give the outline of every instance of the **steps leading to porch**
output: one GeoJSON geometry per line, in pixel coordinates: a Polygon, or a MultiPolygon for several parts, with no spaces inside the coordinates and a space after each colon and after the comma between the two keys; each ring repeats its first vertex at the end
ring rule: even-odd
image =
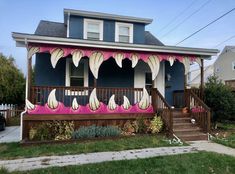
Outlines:
{"type": "Polygon", "coordinates": [[[207,140],[207,134],[203,133],[202,129],[198,126],[194,124],[191,123],[190,113],[181,113],[183,112],[179,109],[174,109],[173,112],[173,131],[176,136],[185,141],[192,141],[203,140],[207,140]]]}

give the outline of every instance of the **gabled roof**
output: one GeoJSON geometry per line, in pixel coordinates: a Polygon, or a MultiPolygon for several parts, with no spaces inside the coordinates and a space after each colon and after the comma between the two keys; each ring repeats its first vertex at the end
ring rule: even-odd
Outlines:
{"type": "Polygon", "coordinates": [[[66,24],[68,15],[74,15],[86,17],[92,18],[105,19],[119,21],[128,22],[132,22],[148,24],[152,23],[153,20],[148,18],[144,18],[128,16],[112,14],[97,12],[86,11],[80,10],[68,9],[64,9],[64,19],[66,24]]]}
{"type": "MultiPolygon", "coordinates": [[[[67,38],[67,26],[63,23],[49,21],[41,20],[34,34],[40,36],[58,37],[67,38]]],[[[145,44],[148,45],[153,45],[164,46],[164,44],[160,41],[148,31],[145,31],[145,44]]]]}

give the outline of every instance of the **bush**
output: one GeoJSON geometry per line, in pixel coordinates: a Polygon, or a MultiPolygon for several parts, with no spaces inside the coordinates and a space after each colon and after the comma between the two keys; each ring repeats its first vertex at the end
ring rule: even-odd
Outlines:
{"type": "Polygon", "coordinates": [[[71,139],[72,135],[72,133],[74,130],[74,123],[72,120],[71,122],[67,121],[55,121],[51,122],[44,122],[36,126],[31,128],[29,132],[29,139],[32,140],[66,140],[71,139]]]}
{"type": "Polygon", "coordinates": [[[213,112],[212,113],[213,120],[214,122],[218,121],[227,120],[234,120],[235,118],[235,96],[232,92],[230,88],[222,83],[216,76],[212,76],[208,78],[208,82],[205,85],[205,101],[207,105],[211,108],[213,112]]]}
{"type": "Polygon", "coordinates": [[[81,127],[77,130],[72,133],[73,140],[74,139],[78,139],[89,138],[102,137],[106,137],[119,136],[121,134],[121,130],[117,127],[111,126],[104,126],[106,127],[93,125],[91,126],[83,126],[81,127]]]}
{"type": "Polygon", "coordinates": [[[127,121],[126,121],[122,129],[123,132],[121,133],[124,135],[133,135],[133,134],[138,132],[139,128],[136,119],[135,121],[131,121],[129,120],[127,121]]]}
{"type": "Polygon", "coordinates": [[[150,127],[152,133],[159,133],[161,130],[163,126],[163,122],[161,118],[161,117],[156,115],[151,122],[150,127]]]}

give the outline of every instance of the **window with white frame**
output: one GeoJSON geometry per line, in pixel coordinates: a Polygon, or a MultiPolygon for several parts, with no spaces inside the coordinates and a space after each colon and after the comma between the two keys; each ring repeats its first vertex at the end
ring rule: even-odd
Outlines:
{"type": "Polygon", "coordinates": [[[233,61],[232,64],[232,70],[235,70],[235,61],[233,61]]]}
{"type": "Polygon", "coordinates": [[[101,20],[85,19],[84,20],[84,39],[93,40],[103,40],[103,21],[101,20]]]}
{"type": "Polygon", "coordinates": [[[115,25],[115,42],[131,43],[133,43],[133,24],[123,23],[118,23],[118,21],[115,25]]]}

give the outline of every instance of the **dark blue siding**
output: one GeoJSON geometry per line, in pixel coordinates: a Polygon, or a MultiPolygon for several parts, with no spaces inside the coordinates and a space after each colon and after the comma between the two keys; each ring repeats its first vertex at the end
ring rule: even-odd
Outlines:
{"type": "Polygon", "coordinates": [[[70,38],[83,39],[83,21],[84,21],[82,17],[74,16],[70,16],[69,31],[69,36],[70,38]]]}
{"type": "Polygon", "coordinates": [[[66,62],[65,58],[60,59],[57,63],[56,67],[54,70],[51,64],[50,57],[51,57],[50,54],[46,53],[38,53],[40,54],[36,54],[35,69],[35,85],[42,86],[65,86],[65,66],[66,62]]]}
{"type": "Polygon", "coordinates": [[[170,82],[169,80],[168,82],[166,78],[165,85],[166,86],[165,93],[165,97],[167,101],[170,105],[173,105],[173,92],[176,90],[184,90],[184,65],[181,63],[177,61],[174,63],[172,67],[170,65],[168,61],[166,61],[165,64],[165,76],[167,76],[167,74],[170,74],[171,76],[170,82]]]}
{"type": "Polygon", "coordinates": [[[110,42],[114,42],[115,40],[115,22],[110,20],[105,20],[104,23],[104,31],[103,38],[104,36],[104,41],[110,42]]]}
{"type": "Polygon", "coordinates": [[[143,24],[136,23],[134,24],[133,33],[133,43],[138,44],[144,44],[145,42],[145,32],[144,34],[145,30],[145,25],[143,24]]]}

